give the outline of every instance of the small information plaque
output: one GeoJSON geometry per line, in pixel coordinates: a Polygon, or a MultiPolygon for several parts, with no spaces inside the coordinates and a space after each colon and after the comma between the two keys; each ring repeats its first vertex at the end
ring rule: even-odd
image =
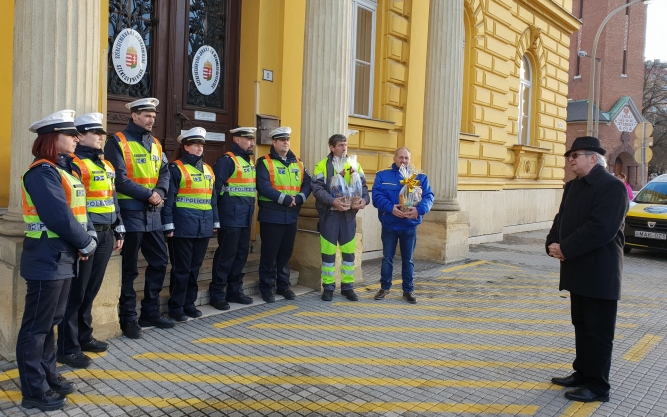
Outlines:
{"type": "Polygon", "coordinates": [[[212,121],[216,121],[216,115],[215,113],[200,111],[195,111],[195,120],[212,121]]]}

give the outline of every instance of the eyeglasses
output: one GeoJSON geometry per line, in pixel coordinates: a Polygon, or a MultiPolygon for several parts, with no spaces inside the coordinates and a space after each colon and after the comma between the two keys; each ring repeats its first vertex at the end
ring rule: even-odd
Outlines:
{"type": "Polygon", "coordinates": [[[567,159],[576,159],[581,156],[585,155],[588,156],[589,156],[593,153],[588,152],[576,153],[578,152],[573,152],[568,155],[567,159]]]}

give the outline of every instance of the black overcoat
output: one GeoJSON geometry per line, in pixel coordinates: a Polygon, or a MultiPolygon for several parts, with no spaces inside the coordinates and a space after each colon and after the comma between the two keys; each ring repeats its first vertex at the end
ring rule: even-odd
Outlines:
{"type": "Polygon", "coordinates": [[[554,218],[553,225],[546,239],[546,251],[551,243],[559,243],[565,260],[561,262],[559,290],[567,290],[578,295],[609,300],[620,300],[624,237],[623,232],[625,215],[628,207],[628,195],[624,184],[600,166],[595,166],[588,175],[572,180],[565,185],[564,191],[558,214],[554,218]]]}

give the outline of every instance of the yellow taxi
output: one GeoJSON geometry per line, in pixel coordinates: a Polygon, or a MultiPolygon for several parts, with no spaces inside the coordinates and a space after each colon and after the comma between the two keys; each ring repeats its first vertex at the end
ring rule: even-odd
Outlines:
{"type": "Polygon", "coordinates": [[[629,210],[626,216],[625,232],[625,243],[624,252],[629,253],[632,248],[667,250],[667,173],[657,177],[640,190],[630,204],[629,210]]]}

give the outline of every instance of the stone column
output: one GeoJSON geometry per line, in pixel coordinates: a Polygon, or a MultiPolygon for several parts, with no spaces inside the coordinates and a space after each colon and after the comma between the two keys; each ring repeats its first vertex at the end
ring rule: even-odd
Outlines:
{"type": "Polygon", "coordinates": [[[469,223],[467,213],[460,211],[460,206],[457,200],[459,137],[461,117],[464,51],[464,9],[463,0],[450,1],[430,0],[427,54],[422,165],[436,197],[432,210],[424,219],[427,223],[419,228],[419,237],[415,257],[451,262],[463,259],[467,256],[468,248],[467,244],[469,223]]]}
{"type": "MultiPolygon", "coordinates": [[[[330,152],[327,141],[330,136],[337,133],[347,135],[348,125],[350,78],[350,63],[351,19],[352,5],[351,1],[331,0],[307,0],[306,12],[303,76],[302,111],[300,156],[311,173],[315,165],[330,152]]],[[[315,288],[320,288],[320,271],[321,261],[319,251],[319,234],[316,230],[318,216],[315,208],[314,199],[312,196],[302,209],[299,224],[299,230],[291,265],[300,272],[299,283],[315,288]]],[[[361,227],[358,220],[357,247],[359,263],[355,276],[357,281],[361,280],[360,258],[361,238],[361,227]]]]}
{"type": "MultiPolygon", "coordinates": [[[[98,110],[100,83],[99,74],[101,42],[99,26],[100,20],[100,2],[79,0],[22,0],[14,4],[14,49],[12,91],[12,131],[10,192],[9,211],[0,221],[0,297],[5,301],[0,308],[0,355],[9,358],[14,358],[15,341],[23,311],[25,292],[25,281],[19,275],[20,254],[22,249],[24,224],[22,216],[21,177],[33,159],[31,149],[36,135],[28,131],[28,125],[60,109],[72,109],[81,114],[98,110]]],[[[114,314],[114,323],[95,323],[96,336],[101,337],[116,333],[117,319],[114,314]]],[[[117,308],[118,290],[109,289],[108,285],[120,285],[120,269],[111,264],[109,269],[119,276],[116,283],[112,278],[101,291],[113,293],[116,301],[109,308],[117,308]]],[[[119,263],[119,257],[114,257],[110,264],[119,263]]]]}

